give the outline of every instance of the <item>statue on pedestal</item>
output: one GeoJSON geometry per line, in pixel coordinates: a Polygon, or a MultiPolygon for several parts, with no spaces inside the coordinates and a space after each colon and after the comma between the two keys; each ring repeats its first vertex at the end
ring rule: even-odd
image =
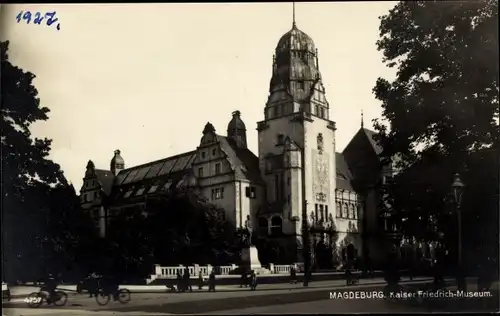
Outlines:
{"type": "Polygon", "coordinates": [[[246,247],[251,247],[252,245],[252,238],[253,228],[250,216],[248,214],[245,223],[245,227],[241,229],[241,241],[243,246],[246,247]]]}

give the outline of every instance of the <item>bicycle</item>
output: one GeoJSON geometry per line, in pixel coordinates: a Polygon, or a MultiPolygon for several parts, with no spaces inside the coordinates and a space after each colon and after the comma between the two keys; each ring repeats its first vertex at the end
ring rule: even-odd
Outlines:
{"type": "Polygon", "coordinates": [[[43,292],[34,292],[28,295],[24,301],[27,303],[28,307],[32,308],[36,308],[40,307],[43,303],[44,300],[48,305],[53,304],[58,307],[66,305],[68,299],[68,295],[64,291],[60,291],[56,290],[52,296],[53,297],[48,297],[49,295],[43,292]]]}
{"type": "Polygon", "coordinates": [[[131,299],[131,292],[127,289],[120,289],[114,293],[109,293],[109,291],[105,291],[101,289],[99,289],[97,294],[95,298],[98,305],[103,306],[107,305],[109,302],[111,298],[111,296],[114,296],[115,301],[119,301],[122,304],[127,304],[131,299]]]}

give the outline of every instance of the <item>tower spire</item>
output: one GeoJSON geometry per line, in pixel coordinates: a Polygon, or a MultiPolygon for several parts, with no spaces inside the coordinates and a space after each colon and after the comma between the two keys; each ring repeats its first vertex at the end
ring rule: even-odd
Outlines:
{"type": "Polygon", "coordinates": [[[295,0],[293,3],[293,22],[292,26],[295,28],[296,27],[295,14],[295,0]]]}
{"type": "Polygon", "coordinates": [[[361,110],[361,128],[365,127],[364,126],[364,119],[363,110],[361,110]]]}

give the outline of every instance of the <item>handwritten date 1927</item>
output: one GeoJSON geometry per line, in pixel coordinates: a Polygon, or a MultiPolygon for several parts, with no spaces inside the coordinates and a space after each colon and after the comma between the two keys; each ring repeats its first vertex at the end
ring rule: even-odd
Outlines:
{"type": "MultiPolygon", "coordinates": [[[[29,11],[20,11],[18,15],[16,17],[17,23],[19,23],[24,20],[28,25],[32,20],[34,24],[41,25],[43,20],[45,19],[47,21],[45,22],[47,26],[51,26],[57,22],[58,22],[58,18],[56,16],[56,11],[48,12],[46,12],[44,16],[41,12],[37,12],[33,14],[29,11]]],[[[57,23],[56,28],[58,30],[60,30],[60,23],[57,23]]]]}

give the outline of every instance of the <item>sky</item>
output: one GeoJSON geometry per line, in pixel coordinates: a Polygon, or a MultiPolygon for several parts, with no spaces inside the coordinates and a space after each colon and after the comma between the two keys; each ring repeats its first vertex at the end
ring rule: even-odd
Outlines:
{"type": "MultiPolygon", "coordinates": [[[[280,37],[292,28],[292,3],[238,3],[178,4],[8,4],[1,7],[0,39],[10,41],[9,56],[12,63],[37,76],[34,82],[42,105],[50,109],[49,120],[34,124],[31,129],[35,137],[47,137],[53,139],[50,158],[61,165],[66,177],[80,191],[87,161],[92,160],[98,168],[107,170],[115,149],[120,149],[127,168],[195,149],[199,144],[205,124],[209,121],[215,126],[217,133],[224,135],[233,111],[239,110],[246,125],[249,149],[258,154],[256,125],[263,119],[272,71],[272,56],[280,37]],[[55,12],[58,21],[51,26],[16,21],[16,16],[21,12],[55,12]]],[[[379,38],[379,17],[389,12],[396,2],[312,2],[296,4],[296,25],[313,39],[319,52],[319,65],[330,106],[330,118],[337,123],[336,141],[338,150],[342,150],[360,127],[361,110],[364,114],[364,126],[370,128],[372,119],[382,116],[380,102],[374,98],[372,90],[378,77],[394,78],[394,71],[383,64],[381,52],[377,51],[376,42],[379,38]]]]}

